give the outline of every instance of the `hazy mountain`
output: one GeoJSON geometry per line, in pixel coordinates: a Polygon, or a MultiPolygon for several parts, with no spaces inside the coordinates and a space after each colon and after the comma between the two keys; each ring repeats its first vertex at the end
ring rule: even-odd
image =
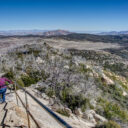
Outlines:
{"type": "Polygon", "coordinates": [[[0,31],[0,35],[4,35],[8,36],[13,35],[28,35],[32,34],[33,35],[38,35],[36,34],[41,35],[47,30],[9,30],[7,31],[0,31]]]}
{"type": "Polygon", "coordinates": [[[66,35],[71,34],[71,32],[63,30],[57,30],[53,31],[49,31],[43,33],[45,34],[43,35],[48,36],[61,35],[66,35]]]}
{"type": "Polygon", "coordinates": [[[66,35],[71,33],[71,32],[63,30],[51,30],[53,31],[45,30],[9,30],[7,31],[0,31],[0,35],[8,36],[21,35],[43,35],[47,36],[58,35],[66,35]]]}
{"type": "Polygon", "coordinates": [[[128,31],[118,31],[120,32],[116,31],[112,31],[110,32],[102,32],[98,34],[103,35],[128,35],[128,31]]]}

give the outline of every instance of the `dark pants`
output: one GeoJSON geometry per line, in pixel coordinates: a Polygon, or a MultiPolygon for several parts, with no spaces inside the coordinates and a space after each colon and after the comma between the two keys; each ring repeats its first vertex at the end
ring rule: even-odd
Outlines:
{"type": "Polygon", "coordinates": [[[6,90],[6,88],[2,88],[1,90],[0,88],[0,92],[1,98],[0,96],[0,101],[5,102],[5,96],[7,88],[6,90]]]}

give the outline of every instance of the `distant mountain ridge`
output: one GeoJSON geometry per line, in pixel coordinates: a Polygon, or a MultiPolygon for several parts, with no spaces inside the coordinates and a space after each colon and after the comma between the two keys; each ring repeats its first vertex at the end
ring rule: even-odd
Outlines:
{"type": "Polygon", "coordinates": [[[81,32],[83,31],[79,32],[71,32],[67,30],[60,30],[62,29],[54,30],[41,30],[36,29],[32,30],[6,30],[8,31],[4,30],[2,31],[1,29],[0,34],[0,36],[19,36],[17,35],[21,36],[32,35],[47,36],[57,36],[66,35],[78,33],[79,34],[84,34],[99,35],[128,35],[128,31],[118,31],[102,32],[94,31],[90,32],[92,31],[87,31],[81,32]]]}
{"type": "Polygon", "coordinates": [[[71,34],[71,32],[63,30],[57,30],[53,31],[49,31],[43,33],[45,34],[43,35],[48,36],[61,35],[66,35],[71,34]]]}
{"type": "Polygon", "coordinates": [[[109,32],[102,32],[98,34],[101,35],[128,35],[128,31],[118,31],[120,32],[116,31],[111,31],[109,32]]]}
{"type": "Polygon", "coordinates": [[[22,36],[27,35],[35,35],[50,36],[62,35],[66,35],[71,34],[71,32],[64,30],[10,30],[6,31],[0,31],[0,35],[7,36],[24,35],[22,36]]]}

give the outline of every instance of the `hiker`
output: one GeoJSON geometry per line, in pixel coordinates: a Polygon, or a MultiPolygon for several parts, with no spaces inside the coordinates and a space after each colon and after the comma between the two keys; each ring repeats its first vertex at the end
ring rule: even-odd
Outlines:
{"type": "Polygon", "coordinates": [[[10,80],[4,77],[1,77],[0,80],[0,102],[1,104],[5,102],[5,96],[8,84],[12,84],[14,83],[10,80]]]}

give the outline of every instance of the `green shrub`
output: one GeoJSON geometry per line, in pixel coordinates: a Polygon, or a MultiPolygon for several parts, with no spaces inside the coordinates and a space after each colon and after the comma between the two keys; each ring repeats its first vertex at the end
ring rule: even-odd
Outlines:
{"type": "Polygon", "coordinates": [[[53,97],[51,96],[55,95],[55,92],[52,88],[48,88],[46,91],[46,93],[49,97],[53,97]]]}
{"type": "Polygon", "coordinates": [[[66,102],[67,97],[71,92],[72,94],[72,92],[71,88],[67,88],[65,87],[61,92],[61,96],[60,97],[63,102],[66,102]]]}
{"type": "Polygon", "coordinates": [[[92,107],[90,104],[89,99],[85,98],[83,95],[79,94],[76,95],[72,93],[71,89],[69,88],[64,88],[61,93],[60,98],[63,103],[67,104],[68,107],[73,111],[77,108],[81,108],[83,112],[85,111],[87,107],[92,107]]]}
{"type": "Polygon", "coordinates": [[[23,79],[17,79],[16,82],[17,84],[23,87],[25,86],[23,81],[21,80],[23,79]]]}
{"type": "Polygon", "coordinates": [[[128,86],[121,81],[117,80],[117,81],[122,87],[128,91],[128,86]]]}
{"type": "Polygon", "coordinates": [[[5,77],[9,79],[14,79],[14,74],[12,70],[10,70],[10,71],[6,73],[3,77],[5,77]]]}
{"type": "Polygon", "coordinates": [[[97,128],[121,128],[120,125],[115,122],[110,120],[111,121],[105,122],[104,124],[94,127],[97,128]]]}
{"type": "Polygon", "coordinates": [[[28,74],[30,78],[31,77],[36,83],[40,80],[41,80],[42,76],[41,78],[41,73],[39,71],[35,71],[31,70],[28,74]]]}
{"type": "Polygon", "coordinates": [[[17,57],[22,59],[23,57],[23,53],[21,52],[16,52],[17,57]]]}
{"type": "Polygon", "coordinates": [[[114,98],[117,97],[122,97],[123,91],[115,85],[109,85],[109,88],[108,86],[106,91],[111,94],[112,94],[114,98]]]}
{"type": "Polygon", "coordinates": [[[120,89],[117,85],[117,84],[108,85],[103,82],[100,77],[98,78],[97,78],[95,82],[99,88],[104,92],[102,93],[109,95],[112,99],[117,101],[123,108],[124,106],[128,108],[127,103],[128,97],[127,96],[123,96],[123,91],[121,87],[120,89]]]}
{"type": "Polygon", "coordinates": [[[26,69],[26,73],[33,79],[37,82],[43,78],[45,81],[49,76],[50,75],[43,70],[39,71],[35,70],[31,67],[27,67],[26,69]]]}
{"type": "Polygon", "coordinates": [[[63,109],[59,109],[55,112],[57,112],[62,115],[69,117],[70,115],[68,112],[63,109]]]}
{"type": "Polygon", "coordinates": [[[44,93],[46,92],[46,87],[37,87],[36,89],[41,92],[44,93]]]}
{"type": "Polygon", "coordinates": [[[32,52],[35,57],[36,57],[40,54],[41,50],[36,49],[32,48],[29,48],[29,50],[27,54],[32,54],[32,52]]]}
{"type": "Polygon", "coordinates": [[[41,74],[42,77],[45,81],[49,76],[49,74],[47,73],[43,70],[42,69],[41,74]]]}
{"type": "Polygon", "coordinates": [[[21,78],[23,82],[25,87],[27,87],[31,85],[31,84],[35,84],[36,82],[34,79],[26,75],[22,75],[21,78]]]}
{"type": "Polygon", "coordinates": [[[96,110],[98,114],[99,114],[110,120],[114,118],[118,118],[122,120],[123,121],[128,121],[128,112],[124,110],[122,110],[120,106],[117,104],[112,103],[114,102],[109,102],[101,98],[99,98],[98,101],[97,101],[102,108],[103,109],[98,109],[96,110]]]}
{"type": "Polygon", "coordinates": [[[34,56],[37,56],[35,57],[39,56],[39,55],[41,51],[39,50],[34,50],[33,52],[34,56]]]}
{"type": "Polygon", "coordinates": [[[103,90],[104,93],[109,94],[109,95],[112,99],[117,101],[122,107],[128,108],[128,102],[127,104],[128,96],[123,96],[123,92],[121,88],[117,87],[116,83],[115,85],[106,85],[106,86],[103,84],[100,85],[99,83],[99,87],[103,90]]]}
{"type": "MultiPolygon", "coordinates": [[[[106,75],[114,81],[116,82],[114,83],[117,83],[123,87],[124,89],[128,91],[128,88],[127,84],[126,84],[122,82],[122,81],[117,78],[116,79],[116,75],[112,73],[111,72],[111,76],[107,71],[104,71],[106,75]]],[[[126,77],[126,82],[128,83],[127,79],[126,77]]]]}
{"type": "Polygon", "coordinates": [[[105,62],[104,67],[105,69],[109,69],[113,72],[118,73],[123,76],[127,76],[125,74],[126,70],[127,72],[128,70],[127,68],[123,68],[126,66],[122,63],[119,63],[109,64],[109,62],[105,62]]]}
{"type": "Polygon", "coordinates": [[[79,67],[79,72],[85,73],[93,71],[89,68],[86,68],[84,64],[81,63],[79,67]]]}

